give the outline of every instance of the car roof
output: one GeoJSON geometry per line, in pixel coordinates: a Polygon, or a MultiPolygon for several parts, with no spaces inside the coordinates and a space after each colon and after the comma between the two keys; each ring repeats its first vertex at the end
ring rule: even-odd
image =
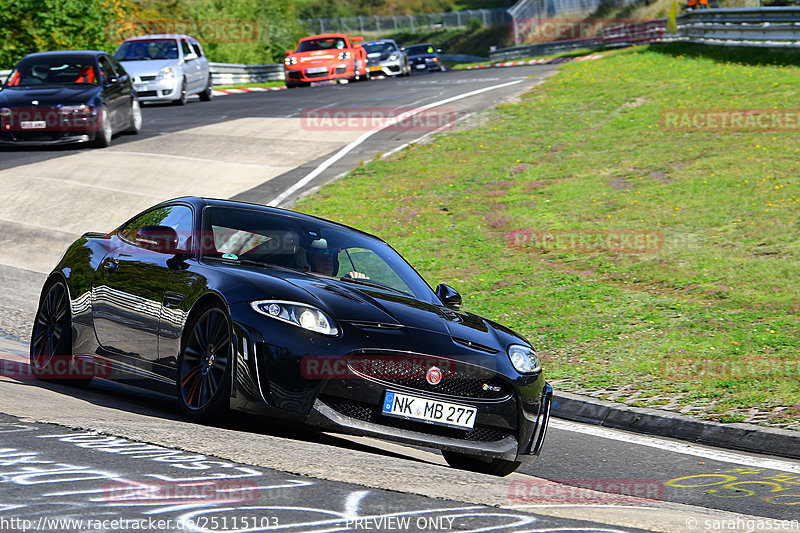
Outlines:
{"type": "Polygon", "coordinates": [[[300,39],[301,43],[303,41],[324,38],[337,38],[350,39],[346,34],[336,33],[330,33],[328,34],[320,34],[308,36],[300,39]]]}
{"type": "Polygon", "coordinates": [[[157,205],[169,205],[177,203],[190,203],[196,208],[201,209],[205,207],[226,207],[250,209],[271,214],[287,216],[301,219],[310,222],[320,223],[350,231],[373,238],[381,242],[386,242],[376,236],[361,230],[339,223],[326,219],[291,210],[266,206],[259,204],[229,200],[203,197],[196,197],[189,196],[177,198],[163,202],[157,205]]]}
{"type": "Polygon", "coordinates": [[[54,56],[79,57],[84,57],[88,56],[97,57],[101,55],[109,55],[107,52],[94,50],[66,50],[64,51],[49,51],[32,53],[25,56],[25,58],[30,58],[54,56]]]}
{"type": "Polygon", "coordinates": [[[173,39],[175,40],[184,39],[188,40],[192,42],[198,42],[195,38],[189,35],[183,34],[149,34],[147,35],[137,36],[126,38],[124,42],[143,40],[158,39],[173,39]]]}

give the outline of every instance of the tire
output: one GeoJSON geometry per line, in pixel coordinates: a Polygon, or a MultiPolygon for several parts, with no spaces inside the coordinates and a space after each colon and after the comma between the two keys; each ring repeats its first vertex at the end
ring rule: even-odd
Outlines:
{"type": "Polygon", "coordinates": [[[72,338],[70,301],[68,291],[64,282],[59,279],[55,279],[46,283],[41,295],[31,334],[29,365],[32,375],[39,380],[51,382],[70,384],[77,386],[86,386],[94,376],[93,368],[82,364],[77,365],[72,354],[72,338]]]}
{"type": "Polygon", "coordinates": [[[213,83],[212,78],[209,74],[209,76],[206,87],[203,92],[199,93],[199,97],[201,101],[207,102],[212,100],[213,96],[213,83]]]}
{"type": "Polygon", "coordinates": [[[100,115],[101,127],[95,134],[95,147],[104,148],[110,146],[113,134],[113,129],[106,106],[104,105],[101,109],[100,115]]]}
{"type": "Polygon", "coordinates": [[[450,451],[442,451],[442,455],[446,461],[451,467],[459,469],[502,477],[506,476],[513,472],[520,466],[520,462],[511,461],[500,459],[491,459],[478,457],[450,451]]]}
{"type": "Polygon", "coordinates": [[[231,322],[225,310],[218,305],[210,304],[199,308],[185,330],[178,361],[177,398],[182,412],[191,420],[204,423],[216,421],[228,412],[230,403],[231,377],[231,369],[233,358],[231,322]]]}
{"type": "Polygon", "coordinates": [[[173,101],[174,104],[183,106],[186,105],[188,99],[187,88],[187,83],[184,77],[181,84],[181,89],[179,98],[173,101]]]}
{"type": "Polygon", "coordinates": [[[141,131],[142,120],[141,105],[138,100],[139,99],[134,98],[131,105],[130,116],[129,128],[125,130],[126,133],[137,134],[141,131]]]}

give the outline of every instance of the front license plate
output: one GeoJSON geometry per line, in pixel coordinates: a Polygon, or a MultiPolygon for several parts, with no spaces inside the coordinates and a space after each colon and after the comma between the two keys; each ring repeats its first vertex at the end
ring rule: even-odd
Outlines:
{"type": "Polygon", "coordinates": [[[138,92],[138,91],[142,91],[147,89],[147,85],[145,84],[134,84],[134,90],[138,92]]]}
{"type": "Polygon", "coordinates": [[[314,74],[325,73],[329,70],[325,67],[312,67],[314,68],[310,68],[306,69],[306,73],[309,74],[314,74]]]}
{"type": "Polygon", "coordinates": [[[368,70],[373,71],[378,71],[382,70],[382,67],[380,66],[372,66],[368,68],[370,69],[368,70]]]}
{"type": "Polygon", "coordinates": [[[46,128],[46,121],[21,121],[20,124],[21,129],[42,129],[46,128]]]}
{"type": "Polygon", "coordinates": [[[473,428],[477,410],[476,408],[412,396],[395,392],[387,391],[383,404],[382,413],[389,416],[425,421],[437,424],[460,427],[469,429],[473,428]]]}
{"type": "Polygon", "coordinates": [[[425,69],[426,67],[426,65],[424,64],[417,64],[416,67],[418,69],[425,69]]]}

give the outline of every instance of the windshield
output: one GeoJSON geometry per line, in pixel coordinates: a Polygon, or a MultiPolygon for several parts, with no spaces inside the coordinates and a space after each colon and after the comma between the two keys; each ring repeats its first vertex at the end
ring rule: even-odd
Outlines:
{"type": "Polygon", "coordinates": [[[429,286],[409,264],[387,244],[375,238],[319,221],[309,221],[293,216],[271,214],[245,208],[221,207],[209,207],[204,210],[204,227],[200,254],[205,258],[213,257],[233,261],[253,261],[267,265],[290,269],[329,279],[356,280],[375,288],[380,285],[430,303],[434,303],[434,295],[429,286]]]}
{"type": "Polygon", "coordinates": [[[303,52],[334,49],[342,49],[346,48],[346,44],[343,38],[320,38],[316,39],[305,40],[299,43],[296,52],[303,52]]]}
{"type": "Polygon", "coordinates": [[[23,59],[11,73],[5,85],[7,88],[49,85],[61,85],[76,84],[97,85],[99,81],[98,73],[92,58],[68,58],[56,56],[48,56],[23,59]]]}
{"type": "Polygon", "coordinates": [[[173,59],[178,59],[178,44],[176,40],[172,39],[154,39],[150,40],[136,40],[123,42],[114,54],[115,59],[119,61],[156,60],[173,59]]]}
{"type": "Polygon", "coordinates": [[[362,46],[367,50],[368,53],[381,53],[392,52],[398,50],[394,43],[388,42],[381,42],[379,43],[366,43],[362,46]]]}
{"type": "Polygon", "coordinates": [[[435,52],[435,48],[431,45],[415,45],[407,47],[406,51],[409,56],[417,55],[432,54],[435,52]]]}

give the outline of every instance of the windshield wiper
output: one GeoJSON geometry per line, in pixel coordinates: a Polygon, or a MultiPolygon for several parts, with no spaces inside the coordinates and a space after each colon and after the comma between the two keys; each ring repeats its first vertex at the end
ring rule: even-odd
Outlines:
{"type": "Polygon", "coordinates": [[[406,296],[414,296],[409,293],[393,287],[369,279],[361,278],[356,278],[344,276],[344,277],[337,278],[342,281],[366,285],[369,286],[381,289],[389,290],[406,296]]]}
{"type": "Polygon", "coordinates": [[[266,262],[243,258],[233,259],[213,256],[211,255],[207,255],[202,257],[205,259],[209,259],[225,263],[257,266],[282,270],[296,272],[299,270],[266,262]]]}

